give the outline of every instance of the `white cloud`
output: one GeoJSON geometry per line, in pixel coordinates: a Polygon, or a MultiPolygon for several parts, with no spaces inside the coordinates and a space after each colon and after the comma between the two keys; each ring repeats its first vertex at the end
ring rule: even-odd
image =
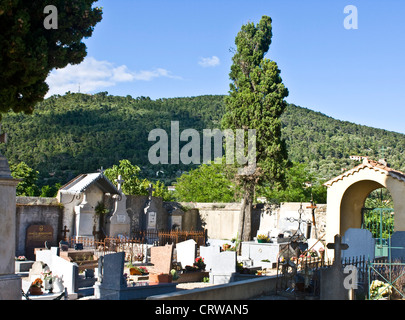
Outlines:
{"type": "Polygon", "coordinates": [[[153,70],[146,70],[137,72],[129,70],[126,65],[116,66],[112,63],[107,61],[99,61],[92,57],[86,57],[83,62],[78,65],[69,65],[62,69],[54,69],[49,75],[46,81],[49,86],[49,90],[46,97],[56,94],[64,95],[66,91],[77,92],[80,85],[80,92],[85,93],[100,91],[106,88],[114,86],[120,83],[136,81],[150,81],[156,78],[165,77],[175,79],[181,79],[181,77],[171,75],[168,70],[160,68],[153,70]]]}
{"type": "Polygon", "coordinates": [[[200,61],[197,63],[203,67],[212,67],[216,66],[220,64],[220,59],[216,56],[211,56],[213,57],[201,58],[200,61]]]}

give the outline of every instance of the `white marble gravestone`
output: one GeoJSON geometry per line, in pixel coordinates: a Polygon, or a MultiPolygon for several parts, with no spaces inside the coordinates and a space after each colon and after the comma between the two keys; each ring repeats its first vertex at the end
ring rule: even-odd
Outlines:
{"type": "Polygon", "coordinates": [[[84,237],[88,237],[93,238],[94,220],[94,216],[95,212],[94,208],[87,200],[87,195],[88,194],[84,193],[82,202],[77,206],[75,206],[76,220],[76,234],[75,232],[77,238],[84,237]]]}
{"type": "Polygon", "coordinates": [[[236,251],[225,251],[215,254],[213,257],[215,262],[212,266],[210,273],[210,283],[215,284],[223,284],[228,283],[233,281],[234,276],[236,272],[236,266],[237,258],[236,251]]]}
{"type": "Polygon", "coordinates": [[[220,253],[220,246],[200,246],[200,256],[204,259],[204,263],[206,264],[205,270],[208,271],[210,271],[211,270],[213,265],[216,263],[215,258],[216,255],[220,253]]]}
{"type": "Polygon", "coordinates": [[[181,264],[181,267],[184,269],[186,265],[187,266],[192,266],[195,261],[196,255],[196,242],[192,239],[190,239],[176,244],[177,260],[177,262],[181,264]]]}

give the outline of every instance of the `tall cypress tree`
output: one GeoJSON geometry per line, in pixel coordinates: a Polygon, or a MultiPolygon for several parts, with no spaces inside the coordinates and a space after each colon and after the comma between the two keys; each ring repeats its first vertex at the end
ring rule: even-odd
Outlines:
{"type": "Polygon", "coordinates": [[[264,57],[268,51],[271,43],[272,33],[271,17],[263,16],[258,24],[250,23],[244,24],[235,39],[236,48],[229,76],[231,81],[229,95],[225,97],[226,113],[222,120],[222,127],[226,129],[256,129],[256,166],[254,171],[249,174],[239,174],[236,181],[241,185],[243,192],[243,197],[239,225],[238,238],[242,241],[249,241],[251,237],[251,216],[256,184],[265,182],[269,184],[276,183],[283,183],[285,176],[285,170],[289,165],[286,146],[281,137],[281,123],[280,118],[287,105],[284,98],[288,96],[288,91],[282,82],[279,68],[275,62],[264,57]]]}
{"type": "Polygon", "coordinates": [[[42,101],[49,88],[45,81],[50,71],[55,68],[62,68],[70,64],[79,64],[86,55],[86,47],[82,40],[91,36],[95,25],[102,19],[102,9],[91,5],[98,0],[0,0],[0,115],[11,110],[18,112],[32,113],[36,103],[42,101]],[[56,10],[45,9],[50,6],[56,10]]]}

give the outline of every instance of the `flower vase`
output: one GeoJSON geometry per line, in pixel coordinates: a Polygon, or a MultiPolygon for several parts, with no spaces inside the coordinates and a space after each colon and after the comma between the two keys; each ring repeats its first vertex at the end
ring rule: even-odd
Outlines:
{"type": "Polygon", "coordinates": [[[42,295],[43,293],[41,289],[41,287],[33,286],[32,285],[29,289],[29,294],[32,295],[42,295]]]}
{"type": "Polygon", "coordinates": [[[52,293],[53,287],[52,283],[52,279],[44,279],[44,289],[48,291],[50,293],[52,293]]]}

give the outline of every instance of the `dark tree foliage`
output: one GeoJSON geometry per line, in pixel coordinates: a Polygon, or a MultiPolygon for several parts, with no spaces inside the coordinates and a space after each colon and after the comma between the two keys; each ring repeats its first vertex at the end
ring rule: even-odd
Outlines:
{"type": "Polygon", "coordinates": [[[278,182],[282,183],[285,178],[285,169],[289,166],[286,146],[281,137],[282,124],[280,118],[287,105],[284,98],[288,96],[288,91],[282,82],[279,69],[275,61],[265,58],[271,44],[272,32],[271,17],[263,16],[258,24],[250,23],[243,25],[235,39],[236,51],[232,59],[233,62],[229,76],[231,81],[230,86],[229,96],[225,97],[226,112],[222,120],[223,127],[229,129],[256,129],[256,153],[255,157],[257,164],[256,170],[251,173],[239,176],[237,180],[243,191],[243,198],[239,224],[238,239],[242,241],[251,241],[251,214],[256,185],[262,182],[274,183],[278,182]]]}
{"type": "Polygon", "coordinates": [[[86,47],[82,40],[91,36],[95,25],[102,19],[102,9],[91,7],[95,0],[0,0],[0,6],[0,115],[10,110],[17,112],[32,113],[36,103],[42,101],[48,90],[48,86],[45,81],[50,71],[55,68],[62,68],[70,64],[79,64],[86,55],[86,47]],[[44,21],[51,12],[44,13],[44,8],[50,4],[57,8],[57,29],[45,28],[44,21]]]}

